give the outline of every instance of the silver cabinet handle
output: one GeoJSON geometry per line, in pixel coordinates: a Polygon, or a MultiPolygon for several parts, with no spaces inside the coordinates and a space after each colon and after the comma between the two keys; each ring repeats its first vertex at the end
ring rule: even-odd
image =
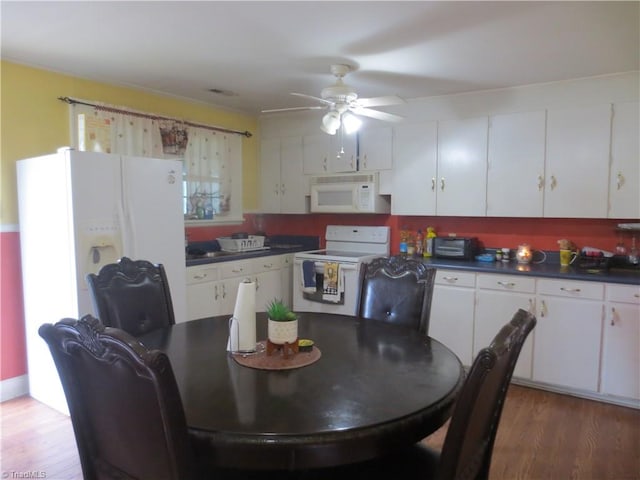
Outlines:
{"type": "Polygon", "coordinates": [[[214,288],[214,299],[217,300],[218,300],[219,296],[218,289],[218,285],[215,285],[214,288]]]}
{"type": "Polygon", "coordinates": [[[281,185],[281,192],[283,196],[285,193],[285,185],[283,182],[281,185]]]}
{"type": "Polygon", "coordinates": [[[545,317],[548,312],[547,306],[545,301],[543,299],[541,302],[541,310],[540,315],[541,317],[545,317]]]}
{"type": "Polygon", "coordinates": [[[279,184],[276,184],[274,190],[275,195],[279,195],[279,184]]]}
{"type": "Polygon", "coordinates": [[[560,290],[569,293],[577,293],[581,292],[581,289],[579,288],[569,288],[561,287],[560,290]]]}
{"type": "Polygon", "coordinates": [[[611,310],[611,316],[610,325],[613,326],[615,325],[615,321],[617,313],[614,307],[612,307],[611,310]]]}
{"type": "Polygon", "coordinates": [[[446,276],[442,279],[448,282],[454,282],[458,281],[458,277],[450,277],[446,276]]]}
{"type": "Polygon", "coordinates": [[[193,278],[197,280],[200,280],[208,278],[206,273],[204,274],[198,275],[194,275],[193,278]]]}
{"type": "Polygon", "coordinates": [[[512,282],[506,282],[498,281],[497,284],[504,287],[509,288],[511,288],[515,286],[516,284],[512,282]]]}
{"type": "Polygon", "coordinates": [[[431,190],[434,191],[435,191],[436,187],[436,181],[435,177],[432,177],[431,182],[431,190]]]}
{"type": "Polygon", "coordinates": [[[616,179],[617,189],[620,190],[624,183],[624,177],[621,172],[618,172],[616,179]]]}
{"type": "Polygon", "coordinates": [[[529,307],[528,312],[534,314],[535,314],[535,304],[532,298],[529,298],[529,307]]]}
{"type": "Polygon", "coordinates": [[[444,177],[441,177],[441,191],[444,191],[445,187],[445,181],[444,177]]]}
{"type": "Polygon", "coordinates": [[[226,298],[226,288],[225,284],[222,284],[222,298],[226,298]]]}
{"type": "Polygon", "coordinates": [[[552,190],[556,188],[557,184],[557,182],[556,177],[552,175],[551,178],[551,183],[550,185],[552,190]]]}
{"type": "Polygon", "coordinates": [[[537,184],[538,190],[542,190],[542,189],[544,185],[544,181],[542,176],[540,175],[539,174],[537,178],[538,182],[537,184]]]}

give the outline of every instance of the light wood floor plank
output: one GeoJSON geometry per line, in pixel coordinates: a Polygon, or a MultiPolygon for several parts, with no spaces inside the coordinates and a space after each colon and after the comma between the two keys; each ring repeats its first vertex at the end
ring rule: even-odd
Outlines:
{"type": "MultiPolygon", "coordinates": [[[[512,385],[509,390],[495,444],[490,480],[640,480],[640,411],[633,409],[512,385]]],[[[27,396],[1,403],[0,478],[45,478],[49,480],[73,480],[82,478],[81,470],[71,423],[68,417],[27,396]],[[33,472],[41,475],[28,477],[23,474],[33,472]]],[[[441,447],[446,431],[446,426],[423,441],[435,447],[441,447]]]]}

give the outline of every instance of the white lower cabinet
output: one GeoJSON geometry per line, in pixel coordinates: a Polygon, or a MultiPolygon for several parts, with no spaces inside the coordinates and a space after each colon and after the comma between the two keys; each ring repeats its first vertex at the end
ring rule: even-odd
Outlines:
{"type": "Polygon", "coordinates": [[[468,366],[472,364],[475,294],[476,273],[437,269],[430,318],[429,335],[444,344],[459,357],[463,365],[468,366]]]}
{"type": "Polygon", "coordinates": [[[606,292],[605,315],[603,338],[602,373],[600,392],[606,395],[612,395],[635,400],[636,407],[640,408],[640,286],[606,284],[605,288],[606,292]]]}
{"type": "Polygon", "coordinates": [[[533,358],[533,381],[593,392],[598,392],[603,310],[604,287],[602,283],[543,279],[537,279],[537,324],[535,328],[535,340],[533,358]]]}
{"type": "MultiPolygon", "coordinates": [[[[485,274],[478,274],[477,281],[476,304],[473,343],[473,356],[475,357],[481,349],[489,345],[501,328],[511,319],[519,308],[530,312],[534,311],[535,293],[535,278],[509,275],[485,274]]],[[[513,374],[515,378],[531,379],[532,371],[534,332],[532,332],[524,343],[513,374]]]]}
{"type": "Polygon", "coordinates": [[[252,278],[256,284],[256,292],[255,307],[257,312],[262,312],[266,311],[268,304],[275,298],[280,299],[282,290],[281,277],[281,256],[270,256],[268,257],[261,257],[253,260],[253,273],[252,278]]]}
{"type": "Polygon", "coordinates": [[[187,320],[191,320],[218,315],[220,311],[220,305],[222,289],[222,285],[219,281],[219,269],[217,264],[208,264],[206,265],[193,266],[187,268],[187,286],[186,290],[187,304],[187,320]]]}
{"type": "Polygon", "coordinates": [[[187,267],[187,308],[188,320],[220,315],[231,315],[234,311],[237,294],[240,283],[246,279],[250,279],[256,283],[256,312],[264,312],[268,303],[275,298],[282,298],[287,305],[291,305],[291,297],[293,254],[269,256],[233,261],[187,267]]]}
{"type": "Polygon", "coordinates": [[[280,271],[281,279],[281,298],[284,304],[292,308],[293,306],[293,276],[294,254],[286,254],[281,256],[281,273],[280,271]]]}

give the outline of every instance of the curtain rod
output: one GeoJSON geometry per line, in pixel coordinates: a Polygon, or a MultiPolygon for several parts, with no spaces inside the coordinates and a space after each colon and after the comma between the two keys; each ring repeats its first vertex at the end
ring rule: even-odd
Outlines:
{"type": "Polygon", "coordinates": [[[130,111],[123,109],[106,106],[90,103],[67,97],[58,97],[59,100],[69,104],[78,104],[92,107],[106,111],[115,113],[119,113],[156,120],[165,120],[179,122],[186,125],[196,127],[233,134],[236,134],[244,136],[248,138],[252,137],[252,133],[248,131],[243,131],[227,129],[213,126],[195,123],[174,118],[138,112],[130,111]]]}

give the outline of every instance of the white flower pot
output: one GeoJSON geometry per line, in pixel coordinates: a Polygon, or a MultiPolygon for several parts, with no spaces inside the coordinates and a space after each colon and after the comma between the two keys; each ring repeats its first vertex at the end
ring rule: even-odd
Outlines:
{"type": "Polygon", "coordinates": [[[268,318],[268,338],[273,344],[277,344],[294,343],[298,336],[298,321],[296,320],[281,322],[283,321],[275,321],[268,318]]]}

